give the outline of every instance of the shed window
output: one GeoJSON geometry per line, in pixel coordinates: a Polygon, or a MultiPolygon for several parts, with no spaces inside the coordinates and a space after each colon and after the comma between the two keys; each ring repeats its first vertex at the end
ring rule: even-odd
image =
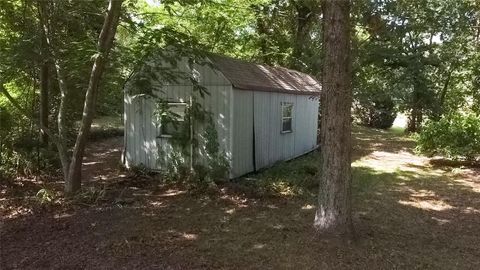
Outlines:
{"type": "Polygon", "coordinates": [[[282,113],[282,126],[281,133],[288,133],[293,132],[293,103],[283,102],[281,103],[282,113]]]}
{"type": "Polygon", "coordinates": [[[185,120],[185,115],[186,103],[169,103],[169,112],[165,113],[161,116],[159,135],[159,137],[164,137],[168,138],[180,132],[185,120]]]}

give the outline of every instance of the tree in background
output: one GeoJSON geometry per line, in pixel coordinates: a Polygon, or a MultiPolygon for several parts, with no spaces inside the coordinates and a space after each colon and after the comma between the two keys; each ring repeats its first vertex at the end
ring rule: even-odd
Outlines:
{"type": "Polygon", "coordinates": [[[395,105],[393,111],[400,111],[406,113],[409,119],[408,130],[414,132],[419,130],[425,119],[439,119],[444,115],[463,107],[471,94],[475,59],[477,54],[474,49],[476,8],[474,3],[469,1],[386,1],[360,1],[355,3],[355,19],[356,23],[355,48],[356,59],[354,68],[357,79],[354,84],[355,99],[364,109],[373,108],[379,104],[390,103],[390,97],[395,105]]]}
{"type": "MultiPolygon", "coordinates": [[[[58,11],[58,3],[54,3],[49,1],[38,1],[38,13],[40,24],[42,28],[42,45],[47,46],[49,50],[43,50],[43,55],[48,54],[48,59],[53,63],[60,92],[60,98],[57,115],[57,122],[58,134],[53,133],[42,120],[38,123],[43,132],[47,133],[51,141],[56,145],[62,166],[62,170],[65,181],[65,192],[72,193],[76,191],[80,188],[81,178],[81,168],[83,156],[88,136],[95,111],[96,103],[100,81],[105,68],[109,53],[112,46],[120,16],[122,0],[110,0],[108,8],[98,40],[86,92],[81,124],[77,134],[77,138],[74,145],[72,154],[70,154],[67,144],[67,136],[66,132],[67,124],[66,106],[70,92],[67,83],[69,72],[76,70],[66,66],[66,54],[71,53],[72,48],[65,47],[65,36],[62,30],[63,24],[60,24],[54,19],[58,11]]],[[[11,95],[0,81],[0,90],[13,105],[27,117],[32,117],[12,95],[11,95]]]]}
{"type": "Polygon", "coordinates": [[[318,206],[315,217],[314,226],[319,232],[331,232],[339,234],[351,234],[353,229],[351,213],[351,129],[352,80],[350,51],[351,47],[350,1],[343,1],[329,0],[323,2],[324,44],[324,65],[321,100],[322,113],[321,118],[321,148],[322,158],[318,206]]]}

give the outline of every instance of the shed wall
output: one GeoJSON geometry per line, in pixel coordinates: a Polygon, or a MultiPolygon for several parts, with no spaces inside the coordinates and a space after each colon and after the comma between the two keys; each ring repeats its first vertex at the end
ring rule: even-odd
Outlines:
{"type": "Polygon", "coordinates": [[[291,159],[315,149],[317,140],[318,99],[313,99],[307,95],[295,95],[282,93],[238,90],[234,88],[233,92],[234,100],[233,151],[232,162],[233,166],[232,174],[236,177],[252,171],[270,166],[279,161],[291,159]],[[293,106],[293,133],[281,133],[282,123],[282,102],[291,102],[293,106]]]}
{"type": "MultiPolygon", "coordinates": [[[[291,159],[315,149],[317,140],[318,99],[313,99],[308,95],[295,95],[286,93],[240,90],[232,87],[231,83],[219,72],[208,66],[202,66],[196,65],[194,71],[200,75],[200,84],[206,87],[210,94],[203,98],[197,97],[202,106],[212,113],[218,135],[220,147],[230,162],[231,171],[229,177],[234,178],[259,169],[270,166],[279,161],[291,159]],[[282,120],[281,102],[293,102],[293,132],[281,134],[282,120]]],[[[158,138],[158,122],[154,117],[155,105],[154,100],[143,95],[131,96],[125,93],[125,162],[128,167],[142,164],[150,169],[160,169],[169,162],[168,153],[172,150],[168,138],[158,138]]],[[[170,84],[153,84],[155,94],[171,102],[188,102],[193,93],[193,86],[187,81],[170,84]]],[[[200,127],[195,132],[200,144],[195,154],[196,160],[201,162],[205,154],[205,140],[202,136],[204,129],[200,127]]],[[[179,69],[191,73],[186,62],[178,64],[179,69]]]]}
{"type": "Polygon", "coordinates": [[[233,90],[233,99],[234,103],[233,110],[233,130],[232,163],[231,173],[233,178],[254,171],[253,131],[253,91],[237,90],[233,90]]]}
{"type": "MultiPolygon", "coordinates": [[[[168,138],[158,138],[159,124],[154,114],[156,105],[154,99],[143,95],[131,96],[126,93],[124,98],[125,102],[125,110],[124,114],[125,122],[125,162],[127,167],[143,165],[150,169],[162,169],[162,166],[168,163],[168,153],[171,152],[171,146],[168,138]]],[[[203,98],[194,90],[191,83],[185,82],[181,82],[177,84],[158,84],[154,91],[157,96],[170,102],[183,102],[188,103],[192,95],[197,97],[197,101],[206,109],[211,112],[214,119],[221,151],[224,151],[228,160],[231,160],[231,145],[232,141],[231,134],[231,110],[232,88],[230,83],[218,72],[207,66],[196,65],[195,69],[201,77],[200,84],[206,87],[209,93],[203,98]]],[[[200,126],[195,132],[200,144],[195,154],[195,159],[201,162],[205,154],[205,148],[203,136],[204,128],[200,126]]],[[[180,69],[189,70],[185,61],[179,64],[180,69]]]]}

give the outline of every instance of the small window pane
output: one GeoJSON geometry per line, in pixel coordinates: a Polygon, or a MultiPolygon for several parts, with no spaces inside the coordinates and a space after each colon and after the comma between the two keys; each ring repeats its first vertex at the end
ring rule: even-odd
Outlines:
{"type": "Polygon", "coordinates": [[[160,132],[159,137],[170,137],[181,132],[182,127],[184,123],[186,104],[182,103],[174,103],[169,105],[169,112],[164,115],[165,119],[160,119],[160,132]]]}
{"type": "Polygon", "coordinates": [[[179,122],[175,124],[171,122],[164,124],[161,127],[161,135],[165,135],[172,136],[176,134],[181,131],[181,126],[183,125],[183,121],[179,121],[179,122]]]}
{"type": "Polygon", "coordinates": [[[292,120],[291,118],[289,119],[283,119],[282,132],[291,132],[292,130],[292,120]]]}
{"type": "Polygon", "coordinates": [[[181,121],[184,119],[185,113],[186,104],[172,104],[174,105],[169,105],[169,111],[174,114],[178,115],[178,120],[181,121]]]}
{"type": "Polygon", "coordinates": [[[293,128],[293,103],[283,102],[281,103],[282,109],[282,128],[281,132],[284,133],[292,132],[293,131],[292,126],[293,128]]]}
{"type": "Polygon", "coordinates": [[[289,103],[283,103],[283,107],[282,105],[283,111],[282,116],[285,117],[292,117],[292,114],[293,104],[289,103]]]}

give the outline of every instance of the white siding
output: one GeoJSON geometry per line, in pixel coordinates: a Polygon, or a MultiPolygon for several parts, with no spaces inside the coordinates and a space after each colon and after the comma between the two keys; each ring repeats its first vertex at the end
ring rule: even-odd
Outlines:
{"type": "MultiPolygon", "coordinates": [[[[139,165],[143,165],[151,169],[162,169],[162,165],[169,161],[167,156],[159,156],[159,150],[168,155],[171,151],[171,147],[168,138],[157,138],[157,129],[154,115],[155,107],[155,103],[154,99],[143,96],[130,96],[125,94],[125,105],[125,149],[126,165],[129,167],[139,165]]],[[[160,98],[165,99],[171,102],[183,102],[188,103],[192,95],[196,96],[198,101],[202,106],[213,114],[218,135],[221,150],[224,151],[228,159],[231,160],[231,110],[232,88],[230,83],[218,72],[207,66],[196,66],[195,68],[201,75],[200,83],[207,88],[209,94],[203,98],[197,93],[193,91],[193,87],[190,83],[183,82],[173,85],[169,84],[160,86],[161,90],[155,92],[160,98]]],[[[199,127],[195,132],[199,139],[200,144],[195,158],[201,162],[202,158],[205,154],[204,140],[202,134],[204,130],[203,127],[199,127]]],[[[179,63],[180,70],[186,70],[186,62],[179,63]]]]}
{"type": "Polygon", "coordinates": [[[240,176],[250,172],[254,171],[253,144],[253,92],[249,91],[233,90],[233,97],[234,102],[233,109],[233,134],[232,161],[231,176],[234,177],[240,176]]]}
{"type": "MultiPolygon", "coordinates": [[[[196,95],[198,100],[208,111],[212,112],[218,135],[221,150],[225,152],[231,167],[230,177],[237,177],[262,168],[270,166],[279,161],[291,159],[308,152],[316,148],[318,105],[318,99],[312,99],[307,95],[295,95],[283,93],[251,91],[234,89],[221,73],[208,66],[196,66],[195,68],[201,76],[200,83],[207,88],[210,94],[202,98],[193,93],[193,87],[189,82],[184,82],[154,87],[158,96],[173,102],[183,102],[188,103],[191,96],[196,95]],[[293,132],[281,134],[282,120],[281,102],[293,102],[293,132]]],[[[133,97],[125,94],[125,165],[129,167],[142,164],[151,169],[161,169],[168,161],[168,155],[171,150],[169,139],[163,138],[157,138],[157,129],[154,115],[155,103],[153,99],[142,96],[133,97]],[[159,157],[159,149],[164,154],[159,157]]],[[[200,144],[195,156],[196,160],[202,162],[205,152],[205,140],[202,136],[204,128],[200,126],[194,130],[200,144]]],[[[181,70],[188,70],[186,62],[178,64],[181,70]]]]}
{"type": "Polygon", "coordinates": [[[234,134],[233,159],[232,175],[236,177],[249,172],[270,166],[279,161],[291,159],[315,149],[316,145],[317,120],[318,108],[318,99],[313,99],[307,95],[296,95],[272,92],[249,91],[234,89],[234,123],[233,130],[234,134]],[[281,133],[282,123],[282,115],[281,102],[289,102],[293,104],[293,132],[289,133],[281,133]],[[255,144],[255,157],[253,155],[253,144],[255,144]],[[253,130],[249,132],[249,128],[254,129],[255,136],[253,136],[253,130]]]}

